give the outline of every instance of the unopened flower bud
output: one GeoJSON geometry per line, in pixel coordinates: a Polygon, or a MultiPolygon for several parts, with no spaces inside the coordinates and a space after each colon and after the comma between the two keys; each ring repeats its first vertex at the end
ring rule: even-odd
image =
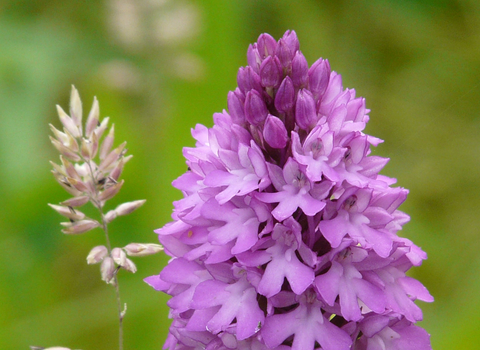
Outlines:
{"type": "Polygon", "coordinates": [[[81,234],[89,231],[101,225],[98,222],[94,220],[89,219],[87,220],[83,220],[77,221],[72,223],[72,222],[61,223],[61,225],[65,227],[62,231],[63,233],[68,234],[81,234]]]}
{"type": "Polygon", "coordinates": [[[318,100],[325,92],[328,85],[330,74],[330,66],[328,60],[320,59],[315,62],[311,67],[308,72],[309,78],[309,88],[313,95],[315,100],[318,100]]]}
{"type": "Polygon", "coordinates": [[[245,119],[253,125],[260,125],[264,121],[268,114],[268,111],[264,101],[260,94],[256,90],[252,90],[247,93],[245,103],[245,119]]]}
{"type": "Polygon", "coordinates": [[[261,59],[265,59],[267,57],[271,55],[274,55],[277,43],[275,39],[270,35],[266,33],[260,35],[257,41],[257,49],[260,55],[261,59]]]}
{"type": "Polygon", "coordinates": [[[280,86],[275,97],[275,102],[274,100],[275,107],[279,112],[284,113],[291,111],[294,105],[295,101],[295,91],[293,83],[290,77],[285,77],[280,86]]]}
{"type": "Polygon", "coordinates": [[[98,199],[103,202],[112,198],[119,192],[124,182],[124,180],[121,181],[109,187],[99,194],[98,199]]]}
{"type": "Polygon", "coordinates": [[[232,118],[233,122],[236,124],[242,125],[245,120],[244,107],[244,103],[245,99],[242,92],[238,88],[234,91],[229,91],[227,99],[228,105],[228,109],[229,113],[232,118]]]}
{"type": "Polygon", "coordinates": [[[309,69],[307,60],[301,52],[302,51],[297,51],[292,62],[292,71],[291,75],[292,81],[295,87],[299,88],[303,88],[307,86],[308,80],[308,69],[309,69]]]}
{"type": "Polygon", "coordinates": [[[149,244],[135,243],[131,243],[129,244],[123,248],[127,254],[127,255],[132,256],[145,256],[155,254],[163,250],[162,246],[158,244],[149,244]]]}
{"type": "Polygon", "coordinates": [[[259,71],[259,68],[262,62],[262,60],[259,53],[257,48],[257,44],[256,43],[252,45],[249,45],[247,52],[247,58],[248,66],[252,67],[252,68],[258,75],[259,71]]]}
{"type": "Polygon", "coordinates": [[[239,69],[237,77],[238,86],[241,91],[245,94],[250,90],[254,90],[261,91],[262,89],[260,82],[260,77],[251,67],[247,66],[248,67],[243,67],[239,69]]]}
{"type": "Polygon", "coordinates": [[[102,245],[92,248],[86,259],[87,260],[87,264],[96,264],[100,262],[108,255],[108,251],[106,247],[102,245]]]}
{"type": "Polygon", "coordinates": [[[292,53],[293,55],[299,48],[299,41],[295,31],[293,30],[289,30],[285,32],[282,38],[282,40],[284,40],[287,45],[292,53]]]}
{"type": "Polygon", "coordinates": [[[291,52],[290,49],[287,44],[283,39],[280,39],[277,45],[275,54],[282,66],[284,75],[287,75],[290,71],[291,73],[291,63],[295,52],[291,52]]]}
{"type": "Polygon", "coordinates": [[[108,256],[103,259],[100,269],[101,271],[101,276],[102,280],[109,284],[113,284],[116,271],[116,268],[114,260],[110,257],[108,256]]]}
{"type": "Polygon", "coordinates": [[[248,92],[250,89],[248,82],[247,74],[247,70],[252,69],[254,69],[252,67],[248,66],[246,67],[240,67],[237,74],[237,78],[238,88],[244,93],[248,92]]]}
{"type": "Polygon", "coordinates": [[[114,260],[116,264],[123,267],[125,264],[126,259],[126,255],[124,251],[120,248],[113,248],[112,251],[111,256],[113,260],[114,260]]]}
{"type": "Polygon", "coordinates": [[[285,147],[288,140],[288,136],[287,131],[283,122],[279,118],[272,115],[268,115],[264,126],[263,133],[263,137],[267,144],[273,148],[280,149],[285,147]]]}
{"type": "Polygon", "coordinates": [[[121,267],[128,271],[134,273],[137,271],[136,265],[131,260],[127,258],[125,261],[125,264],[121,267]]]}
{"type": "Polygon", "coordinates": [[[308,90],[300,89],[297,95],[295,114],[296,122],[300,128],[307,130],[313,126],[317,121],[317,116],[315,102],[311,93],[308,90]]]}
{"type": "Polygon", "coordinates": [[[262,86],[266,87],[270,87],[277,88],[280,84],[282,80],[282,69],[281,64],[277,57],[273,56],[268,56],[262,63],[260,70],[260,77],[262,86]]]}

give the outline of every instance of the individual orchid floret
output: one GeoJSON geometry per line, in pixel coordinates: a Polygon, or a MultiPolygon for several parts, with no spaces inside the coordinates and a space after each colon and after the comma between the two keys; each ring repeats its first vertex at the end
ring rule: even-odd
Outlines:
{"type": "Polygon", "coordinates": [[[324,125],[316,125],[307,137],[306,136],[303,145],[297,132],[292,132],[291,136],[292,146],[292,152],[295,160],[300,164],[306,166],[305,172],[308,178],[314,181],[321,181],[323,177],[338,182],[340,178],[334,168],[341,162],[346,149],[334,145],[334,133],[324,125]]]}
{"type": "Polygon", "coordinates": [[[218,187],[224,189],[214,197],[221,205],[227,202],[235,196],[242,196],[258,188],[263,189],[270,184],[268,173],[263,154],[259,148],[254,144],[249,147],[240,143],[238,152],[223,150],[219,151],[219,157],[226,169],[211,170],[205,177],[204,184],[214,188],[218,187]]]}
{"type": "MultiPolygon", "coordinates": [[[[247,273],[239,267],[234,267],[235,274],[238,275],[238,280],[233,283],[228,283],[216,280],[208,280],[201,283],[195,288],[195,292],[192,299],[191,307],[196,310],[210,310],[209,321],[201,328],[206,329],[213,334],[217,334],[222,331],[227,331],[234,319],[236,319],[236,339],[243,340],[254,335],[259,332],[265,318],[264,314],[257,302],[257,293],[254,287],[247,279],[247,273]],[[212,294],[216,297],[212,298],[212,294]]],[[[189,322],[191,328],[193,322],[189,322]]]]}
{"type": "Polygon", "coordinates": [[[168,304],[172,321],[164,349],[295,350],[341,350],[406,349],[431,350],[429,334],[414,324],[423,317],[416,300],[431,302],[433,298],[421,283],[405,274],[410,268],[421,264],[427,255],[409,240],[396,234],[410,218],[398,209],[408,194],[407,189],[391,187],[396,180],[379,174],[389,159],[371,155],[371,149],[383,141],[363,133],[369,118],[364,99],[356,97],[354,89],[344,89],[340,75],[332,71],[328,61],[320,58],[310,67],[302,52],[295,31],[288,31],[277,42],[269,34],[263,34],[247,50],[248,66],[239,69],[237,77],[238,87],[227,96],[228,112],[215,113],[213,128],[198,125],[191,131],[197,145],[183,149],[188,171],[173,182],[174,187],[182,191],[184,198],[174,202],[173,221],[155,231],[171,260],[159,274],[144,279],[151,286],[172,296],[168,304]]]}
{"type": "Polygon", "coordinates": [[[380,315],[372,315],[361,322],[360,329],[365,336],[361,337],[355,344],[353,350],[384,349],[399,350],[410,349],[431,349],[430,341],[428,333],[423,329],[412,324],[404,319],[398,320],[398,319],[380,315]]]}
{"type": "Polygon", "coordinates": [[[381,288],[365,280],[362,275],[356,268],[353,262],[362,260],[366,258],[367,253],[364,249],[357,247],[349,247],[344,251],[340,252],[337,259],[332,261],[332,265],[326,273],[320,275],[315,278],[315,285],[317,290],[321,296],[330,306],[334,306],[337,296],[340,303],[341,313],[343,318],[348,321],[358,321],[363,319],[362,310],[364,314],[372,311],[381,315],[386,310],[387,304],[385,294],[381,288]]]}
{"type": "Polygon", "coordinates": [[[265,251],[265,255],[269,255],[265,271],[260,281],[257,289],[259,293],[267,297],[272,297],[280,292],[285,279],[287,280],[293,292],[298,295],[302,294],[312,283],[315,277],[312,267],[304,264],[301,260],[313,263],[315,259],[314,255],[304,243],[301,238],[301,226],[291,217],[282,224],[278,223],[275,227],[272,233],[272,238],[276,243],[265,251]],[[297,252],[301,258],[297,257],[297,252]]]}
{"type": "Polygon", "coordinates": [[[237,254],[245,251],[251,248],[258,240],[258,230],[261,222],[256,213],[252,208],[247,206],[241,207],[236,207],[231,202],[221,205],[214,199],[207,201],[202,210],[203,217],[221,222],[219,225],[212,225],[208,234],[208,241],[215,245],[224,245],[234,240],[235,242],[231,250],[231,254],[237,254]],[[224,214],[220,217],[217,215],[220,211],[224,214]]]}
{"type": "Polygon", "coordinates": [[[262,333],[263,338],[268,349],[274,349],[283,343],[290,337],[293,336],[293,341],[290,348],[294,350],[314,349],[316,341],[324,350],[346,350],[350,349],[353,342],[348,333],[331,323],[322,312],[322,303],[316,298],[316,294],[312,290],[308,290],[298,297],[298,305],[294,310],[280,314],[276,314],[266,318],[262,333]]]}
{"type": "Polygon", "coordinates": [[[271,213],[277,220],[282,221],[290,216],[299,208],[308,216],[313,216],[322,210],[325,206],[325,202],[320,199],[314,198],[310,192],[315,186],[300,169],[299,164],[291,158],[285,164],[283,169],[273,164],[267,164],[272,181],[277,191],[270,193],[265,192],[257,194],[257,198],[266,203],[279,203],[271,213]]]}
{"type": "Polygon", "coordinates": [[[372,189],[361,189],[354,187],[349,187],[336,202],[337,213],[335,218],[328,220],[322,220],[319,225],[319,229],[333,248],[340,246],[342,240],[347,234],[357,244],[366,248],[373,249],[376,253],[385,258],[390,255],[392,248],[393,242],[390,236],[383,231],[383,227],[393,219],[393,216],[382,208],[370,205],[373,191],[372,189]]]}

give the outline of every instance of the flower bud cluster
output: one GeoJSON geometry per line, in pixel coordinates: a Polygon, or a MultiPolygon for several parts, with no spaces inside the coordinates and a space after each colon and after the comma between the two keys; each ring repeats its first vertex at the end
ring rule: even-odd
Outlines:
{"type": "Polygon", "coordinates": [[[427,255],[409,240],[396,234],[410,218],[397,209],[406,198],[408,190],[392,186],[396,180],[379,174],[389,159],[370,155],[370,148],[383,141],[362,132],[369,119],[364,99],[355,97],[355,90],[343,88],[340,75],[331,70],[328,60],[319,59],[310,67],[301,51],[295,31],[287,31],[279,41],[264,33],[247,51],[248,66],[239,69],[238,88],[228,94],[228,112],[214,114],[214,127],[197,126],[191,131],[197,146],[183,150],[189,170],[172,183],[183,192],[184,198],[174,203],[173,221],[156,231],[171,260],[161,273],[145,279],[151,286],[172,296],[168,303],[173,320],[165,349],[277,349],[314,350],[431,349],[429,335],[414,324],[422,318],[422,312],[413,302],[417,299],[429,302],[434,300],[423,285],[405,274],[411,267],[420,265],[427,255]]]}

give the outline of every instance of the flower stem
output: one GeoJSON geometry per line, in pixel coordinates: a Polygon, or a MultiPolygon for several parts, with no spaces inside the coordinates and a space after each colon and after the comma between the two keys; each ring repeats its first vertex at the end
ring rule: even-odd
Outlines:
{"type": "MultiPolygon", "coordinates": [[[[103,212],[103,206],[100,200],[98,200],[99,193],[96,185],[97,181],[92,167],[90,162],[84,159],[83,159],[88,166],[93,183],[94,181],[95,194],[95,198],[90,198],[94,206],[98,208],[101,218],[101,223],[105,236],[106,244],[109,256],[111,256],[112,250],[108,232],[108,228],[104,213],[103,212]]],[[[113,280],[113,284],[115,289],[116,302],[119,321],[119,350],[123,350],[123,320],[125,313],[122,309],[121,303],[120,292],[117,273],[115,273],[113,280]]],[[[118,267],[116,272],[117,272],[120,267],[118,267]]]]}
{"type": "MultiPolygon", "coordinates": [[[[123,350],[123,323],[124,311],[122,311],[120,292],[117,273],[115,273],[114,278],[113,284],[115,289],[116,300],[119,322],[119,350],[123,350]]],[[[106,221],[103,212],[102,207],[98,207],[100,212],[102,221],[102,228],[105,234],[107,248],[110,256],[111,254],[111,246],[108,233],[108,229],[106,221]]],[[[118,267],[117,270],[118,273],[118,267]]]]}

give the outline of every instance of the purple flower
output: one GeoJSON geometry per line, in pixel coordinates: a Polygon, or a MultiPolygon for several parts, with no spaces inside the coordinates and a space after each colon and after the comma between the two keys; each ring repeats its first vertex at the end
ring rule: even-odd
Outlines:
{"type": "Polygon", "coordinates": [[[341,76],[331,70],[328,60],[319,59],[309,68],[294,31],[287,31],[277,43],[269,34],[262,34],[256,43],[249,46],[247,56],[249,66],[240,68],[237,78],[238,88],[228,94],[228,112],[214,114],[214,126],[210,129],[198,124],[191,132],[197,143],[194,148],[184,148],[184,154],[189,170],[172,183],[185,197],[174,203],[173,221],[156,231],[171,260],[160,274],[145,279],[151,286],[172,296],[168,304],[173,321],[164,349],[314,350],[431,349],[429,335],[414,324],[423,318],[415,299],[430,302],[434,300],[422,284],[405,274],[411,267],[420,265],[427,255],[409,240],[396,234],[410,218],[398,209],[408,194],[407,189],[391,187],[395,180],[379,174],[388,159],[370,155],[370,149],[383,141],[362,133],[369,119],[364,99],[355,97],[355,90],[343,89],[341,76]]]}
{"type": "MultiPolygon", "coordinates": [[[[263,264],[268,264],[259,283],[257,289],[260,294],[267,297],[272,297],[280,292],[285,279],[287,280],[293,292],[300,295],[311,285],[315,277],[311,266],[308,266],[300,261],[301,260],[308,262],[313,265],[315,260],[315,256],[301,239],[301,226],[291,217],[282,224],[278,223],[273,229],[271,246],[261,253],[269,257],[263,264]],[[295,255],[298,251],[300,259],[295,255]]],[[[249,265],[248,260],[244,264],[249,265]]],[[[245,261],[246,257],[241,257],[245,261]]]]}
{"type": "Polygon", "coordinates": [[[322,302],[318,300],[315,291],[309,290],[294,301],[298,306],[290,312],[280,313],[275,314],[267,318],[262,333],[263,338],[268,349],[275,349],[293,335],[293,340],[291,345],[291,349],[296,350],[315,349],[315,343],[318,342],[323,350],[349,350],[352,344],[349,334],[329,321],[323,313],[322,302]]]}

